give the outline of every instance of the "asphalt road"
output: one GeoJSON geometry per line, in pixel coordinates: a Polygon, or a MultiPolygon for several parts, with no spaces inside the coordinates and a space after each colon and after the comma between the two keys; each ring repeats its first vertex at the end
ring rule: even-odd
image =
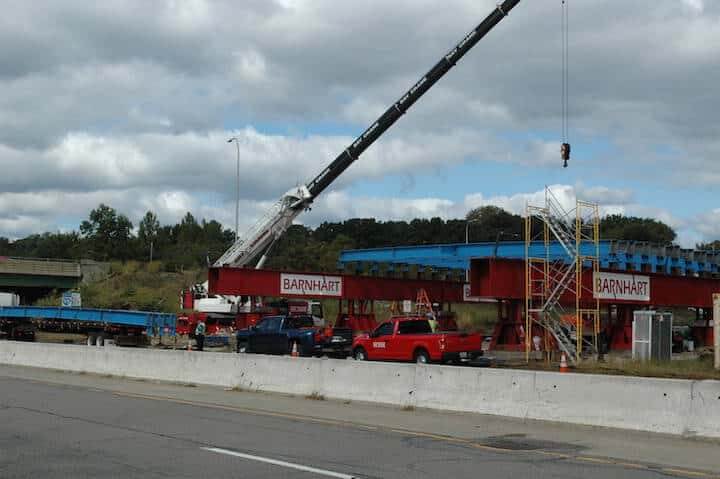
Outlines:
{"type": "MultiPolygon", "coordinates": [[[[714,477],[710,474],[694,475],[664,467],[586,457],[576,443],[566,443],[550,438],[542,441],[516,435],[507,435],[483,441],[327,419],[317,416],[326,401],[312,401],[302,398],[285,398],[296,404],[306,403],[316,417],[296,414],[271,413],[183,399],[183,389],[189,398],[201,392],[196,388],[164,385],[167,397],[145,395],[135,392],[144,385],[135,381],[133,391],[122,392],[122,380],[113,380],[115,391],[104,387],[109,379],[84,376],[85,384],[99,383],[102,387],[57,384],[41,380],[4,376],[0,369],[0,478],[77,478],[94,477],[151,478],[155,477],[274,478],[479,478],[608,478],[714,477]]],[[[204,392],[209,395],[234,394],[221,390],[204,392]]],[[[152,393],[154,385],[145,383],[144,388],[152,393]]]]}

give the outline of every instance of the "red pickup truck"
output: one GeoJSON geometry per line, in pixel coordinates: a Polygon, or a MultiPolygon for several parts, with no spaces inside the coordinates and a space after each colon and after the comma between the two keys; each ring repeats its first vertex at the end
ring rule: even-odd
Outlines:
{"type": "Polygon", "coordinates": [[[443,363],[471,361],[482,355],[482,336],[478,334],[469,334],[455,331],[433,333],[430,323],[425,317],[396,317],[379,325],[372,333],[358,336],[353,340],[353,355],[356,360],[379,360],[412,361],[419,363],[439,362],[443,363]]]}

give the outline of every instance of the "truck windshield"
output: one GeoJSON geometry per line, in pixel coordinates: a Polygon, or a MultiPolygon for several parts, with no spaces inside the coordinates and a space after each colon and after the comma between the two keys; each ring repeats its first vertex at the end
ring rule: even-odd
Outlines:
{"type": "Polygon", "coordinates": [[[427,320],[411,320],[407,321],[401,321],[398,328],[398,334],[423,334],[432,332],[431,326],[427,320]]]}

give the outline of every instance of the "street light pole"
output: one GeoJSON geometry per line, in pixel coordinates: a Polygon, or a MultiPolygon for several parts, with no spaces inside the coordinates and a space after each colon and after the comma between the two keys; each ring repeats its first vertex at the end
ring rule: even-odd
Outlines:
{"type": "MultiPolygon", "coordinates": [[[[477,219],[467,219],[466,221],[465,234],[465,245],[469,244],[469,225],[470,223],[480,221],[477,219]]],[[[468,282],[469,284],[470,278],[470,272],[469,268],[466,268],[466,282],[468,282]]]]}
{"type": "Polygon", "coordinates": [[[469,224],[472,223],[477,222],[480,220],[478,219],[467,219],[466,221],[465,234],[465,243],[468,244],[469,244],[469,224]]]}
{"type": "Polygon", "coordinates": [[[720,370],[720,293],[713,295],[713,317],[714,339],[714,366],[716,370],[720,370]]]}
{"type": "Polygon", "coordinates": [[[235,142],[236,146],[237,154],[236,183],[236,198],[235,221],[235,241],[237,241],[239,234],[239,212],[240,190],[240,161],[239,140],[237,137],[233,137],[228,139],[228,143],[235,142]]]}

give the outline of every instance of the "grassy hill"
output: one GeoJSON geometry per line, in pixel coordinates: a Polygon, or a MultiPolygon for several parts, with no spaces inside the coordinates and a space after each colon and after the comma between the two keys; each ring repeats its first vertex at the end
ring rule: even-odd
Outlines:
{"type": "MultiPolygon", "coordinates": [[[[83,307],[95,308],[139,310],[177,313],[180,309],[179,295],[182,289],[190,285],[207,280],[207,274],[205,270],[191,269],[180,272],[165,272],[160,262],[147,263],[134,261],[129,261],[124,263],[116,262],[112,263],[108,276],[100,281],[82,285],[80,289],[83,307]]],[[[60,293],[54,293],[49,296],[38,301],[36,305],[60,306],[60,293]]]]}

